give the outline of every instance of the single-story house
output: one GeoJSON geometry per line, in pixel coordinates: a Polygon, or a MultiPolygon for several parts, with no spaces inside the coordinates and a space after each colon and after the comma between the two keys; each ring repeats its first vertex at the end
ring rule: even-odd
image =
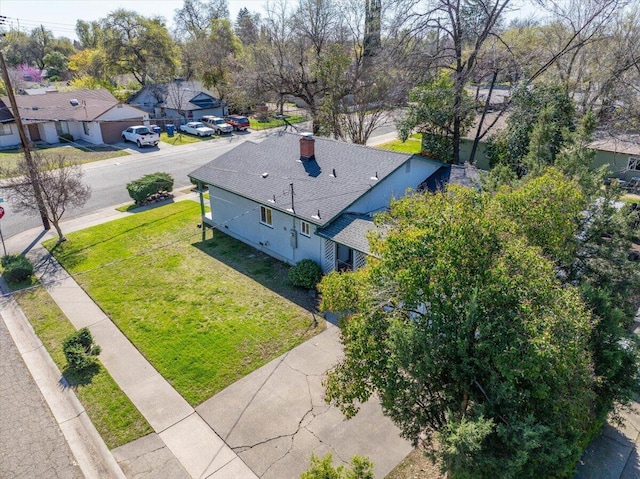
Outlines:
{"type": "Polygon", "coordinates": [[[410,190],[439,187],[451,176],[459,175],[452,167],[420,156],[372,148],[304,134],[281,132],[258,143],[248,141],[188,174],[201,188],[208,187],[211,213],[205,213],[202,192],[203,224],[219,230],[274,257],[291,264],[309,258],[321,265],[324,272],[356,269],[364,264],[369,251],[367,232],[375,228],[372,215],[387,208],[392,198],[402,197],[410,190]]]}
{"type": "Polygon", "coordinates": [[[11,111],[4,102],[3,99],[0,99],[0,147],[8,147],[20,144],[20,140],[18,130],[15,124],[14,116],[11,111]]]}
{"type": "MultiPolygon", "coordinates": [[[[148,114],[137,108],[121,103],[106,88],[96,90],[79,90],[62,92],[54,91],[36,95],[17,95],[16,100],[22,121],[26,128],[28,136],[32,142],[41,141],[51,144],[59,143],[59,135],[69,134],[76,140],[82,140],[95,145],[120,141],[122,131],[129,126],[148,121],[148,114]]],[[[15,146],[20,144],[17,127],[12,115],[11,121],[2,124],[5,135],[0,135],[0,146],[15,146]]],[[[8,97],[4,97],[0,99],[5,105],[9,105],[8,97]]]]}
{"type": "Polygon", "coordinates": [[[147,85],[128,99],[127,103],[148,112],[151,118],[155,120],[169,119],[198,120],[204,115],[219,116],[227,115],[227,107],[225,103],[215,97],[213,93],[207,90],[198,82],[186,81],[177,79],[172,82],[153,85],[147,85]]]}

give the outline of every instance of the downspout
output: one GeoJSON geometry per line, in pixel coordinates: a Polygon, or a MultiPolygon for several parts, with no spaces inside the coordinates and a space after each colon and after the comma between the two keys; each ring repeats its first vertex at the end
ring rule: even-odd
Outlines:
{"type": "Polygon", "coordinates": [[[197,180],[197,185],[198,189],[200,206],[201,212],[201,217],[202,241],[204,242],[206,239],[206,230],[205,215],[205,211],[203,193],[203,183],[199,180],[197,180]]]}

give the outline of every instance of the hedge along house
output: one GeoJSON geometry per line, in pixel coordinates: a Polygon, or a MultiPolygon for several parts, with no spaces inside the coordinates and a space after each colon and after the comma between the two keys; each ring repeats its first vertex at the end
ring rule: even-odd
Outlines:
{"type": "MultiPolygon", "coordinates": [[[[130,126],[140,124],[148,120],[148,114],[140,109],[120,103],[106,88],[96,90],[79,90],[64,92],[53,91],[37,95],[16,95],[16,102],[29,139],[33,142],[40,141],[50,144],[60,143],[60,135],[71,135],[74,140],[82,140],[95,145],[121,141],[121,131],[130,126]]],[[[16,123],[12,116],[11,122],[4,123],[2,131],[11,135],[6,143],[0,139],[0,146],[15,146],[20,144],[16,123]]],[[[4,96],[1,101],[8,105],[8,99],[4,96]]],[[[7,110],[12,113],[10,106],[7,110]]]]}
{"type": "Polygon", "coordinates": [[[322,266],[323,271],[356,269],[364,264],[369,248],[366,233],[375,228],[372,218],[375,213],[386,209],[392,199],[404,196],[409,191],[427,187],[434,189],[452,173],[451,167],[419,156],[383,150],[311,136],[282,132],[259,143],[245,142],[188,175],[201,187],[208,187],[211,212],[205,214],[202,192],[203,225],[215,228],[274,257],[291,264],[306,258],[312,259],[322,266]]]}

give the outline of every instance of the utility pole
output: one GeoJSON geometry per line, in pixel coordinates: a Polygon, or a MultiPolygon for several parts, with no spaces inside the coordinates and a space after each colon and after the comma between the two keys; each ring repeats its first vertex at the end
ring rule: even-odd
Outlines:
{"type": "Polygon", "coordinates": [[[38,174],[36,166],[31,155],[30,145],[25,132],[9,76],[5,61],[1,51],[0,52],[0,64],[4,81],[18,131],[29,171],[29,180],[34,190],[34,195],[42,221],[45,230],[49,230],[50,226],[43,197],[41,186],[38,180],[38,174]]]}

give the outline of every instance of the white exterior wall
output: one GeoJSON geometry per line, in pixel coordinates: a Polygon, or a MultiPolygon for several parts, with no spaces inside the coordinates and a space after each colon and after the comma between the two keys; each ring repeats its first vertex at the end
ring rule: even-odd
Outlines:
{"type": "Polygon", "coordinates": [[[87,128],[88,134],[85,134],[83,124],[79,122],[77,125],[79,130],[78,135],[74,134],[73,133],[74,139],[81,139],[90,143],[98,145],[104,143],[103,141],[101,129],[99,123],[95,122],[87,122],[87,128]]]}
{"type": "Polygon", "coordinates": [[[111,121],[135,119],[141,118],[143,120],[149,120],[149,114],[141,109],[133,107],[129,105],[124,104],[120,104],[112,108],[96,119],[102,121],[106,120],[111,121]]]}
{"type": "Polygon", "coordinates": [[[11,129],[11,134],[7,135],[0,135],[0,147],[11,147],[22,144],[21,143],[16,123],[9,123],[4,125],[11,129]]]}
{"type": "MultiPolygon", "coordinates": [[[[54,122],[49,122],[45,123],[42,123],[38,125],[39,132],[41,137],[41,140],[51,144],[59,143],[58,136],[54,122]]],[[[69,133],[73,135],[76,139],[76,135],[73,129],[73,123],[69,121],[69,133]]]]}
{"type": "Polygon", "coordinates": [[[362,197],[352,204],[348,209],[349,212],[366,213],[378,211],[388,207],[392,198],[399,198],[405,196],[408,188],[415,190],[419,185],[439,168],[438,164],[430,162],[415,157],[410,160],[410,166],[407,172],[406,164],[402,166],[378,184],[362,197]]]}
{"type": "Polygon", "coordinates": [[[272,209],[272,228],[260,223],[260,205],[255,202],[210,185],[209,190],[212,221],[216,224],[221,224],[217,228],[235,238],[287,263],[294,264],[302,259],[310,258],[322,265],[322,251],[323,239],[315,234],[316,225],[310,224],[310,237],[300,235],[300,219],[295,218],[291,215],[272,209]],[[297,248],[292,248],[291,243],[291,233],[294,228],[294,220],[297,234],[297,248]]]}

